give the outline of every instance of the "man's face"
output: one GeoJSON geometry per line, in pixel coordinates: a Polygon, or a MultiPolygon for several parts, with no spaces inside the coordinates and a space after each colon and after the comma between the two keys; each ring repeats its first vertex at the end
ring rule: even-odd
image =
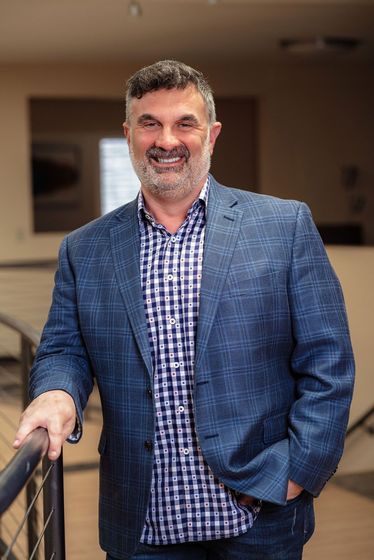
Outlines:
{"type": "Polygon", "coordinates": [[[172,198],[178,198],[192,191],[201,189],[206,179],[210,166],[210,160],[216,139],[221,129],[221,123],[208,124],[207,113],[204,101],[200,94],[193,85],[183,89],[163,89],[145,94],[141,99],[132,98],[129,119],[124,125],[124,130],[129,146],[132,163],[144,189],[148,189],[155,195],[172,198]]]}

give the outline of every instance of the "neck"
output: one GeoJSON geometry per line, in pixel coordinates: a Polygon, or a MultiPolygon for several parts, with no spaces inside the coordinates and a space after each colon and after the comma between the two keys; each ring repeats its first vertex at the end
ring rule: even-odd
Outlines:
{"type": "Polygon", "coordinates": [[[174,197],[173,198],[156,195],[142,186],[142,193],[147,211],[151,213],[157,223],[161,224],[171,233],[176,233],[185,220],[189,210],[201,191],[205,181],[186,195],[185,192],[182,198],[174,197]]]}

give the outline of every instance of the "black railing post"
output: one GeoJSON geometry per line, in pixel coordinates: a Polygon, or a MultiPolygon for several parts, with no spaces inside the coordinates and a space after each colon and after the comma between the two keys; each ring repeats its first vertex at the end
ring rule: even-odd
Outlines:
{"type": "MultiPolygon", "coordinates": [[[[29,513],[27,520],[27,532],[28,552],[30,556],[36,545],[38,540],[38,523],[37,512],[36,508],[32,508],[29,513]]],[[[26,487],[26,508],[28,509],[37,491],[37,487],[33,476],[28,483],[26,487]]],[[[36,560],[40,557],[37,550],[34,557],[36,560]]]]}
{"type": "MultiPolygon", "coordinates": [[[[62,454],[56,462],[51,463],[46,457],[43,461],[43,483],[37,489],[33,479],[26,490],[27,498],[27,511],[14,536],[9,544],[3,543],[0,536],[0,551],[3,555],[3,544],[6,548],[5,557],[10,560],[15,559],[12,549],[26,521],[28,525],[28,543],[29,547],[28,556],[36,559],[40,542],[44,537],[45,560],[65,560],[64,503],[63,480],[63,461],[62,454]],[[36,533],[38,519],[35,510],[35,503],[43,487],[44,506],[44,528],[39,527],[40,536],[36,533]]],[[[48,437],[45,429],[39,428],[27,437],[29,438],[0,473],[0,516],[9,507],[21,490],[42,457],[46,453],[48,446],[48,437]]],[[[16,331],[21,336],[21,366],[23,385],[22,399],[24,409],[28,404],[28,378],[34,355],[33,349],[37,348],[40,341],[40,335],[36,330],[24,323],[5,314],[0,311],[0,323],[16,331]]]]}
{"type": "MultiPolygon", "coordinates": [[[[22,389],[23,409],[25,409],[29,403],[28,390],[28,380],[33,358],[33,353],[31,343],[23,336],[21,336],[21,359],[22,381],[22,389]]],[[[30,514],[27,520],[27,534],[29,555],[31,554],[35,547],[38,540],[38,527],[37,512],[34,507],[30,512],[30,514]]],[[[36,486],[35,479],[32,477],[26,487],[26,507],[28,509],[36,493],[36,486]]],[[[39,555],[36,551],[34,558],[38,560],[39,555]]]]}
{"type": "Polygon", "coordinates": [[[51,462],[47,456],[43,459],[43,474],[44,476],[50,468],[49,483],[43,490],[44,514],[44,523],[46,527],[44,539],[45,560],[65,560],[65,532],[64,509],[63,465],[62,450],[58,461],[51,462]]]}
{"type": "Polygon", "coordinates": [[[374,413],[374,406],[371,407],[371,408],[367,410],[364,414],[349,427],[346,433],[346,437],[348,437],[358,429],[358,428],[363,427],[368,434],[373,435],[374,431],[372,427],[370,426],[366,426],[365,423],[374,413]]]}
{"type": "Polygon", "coordinates": [[[23,408],[25,409],[29,403],[28,389],[28,385],[29,375],[33,360],[33,354],[32,347],[29,341],[25,337],[21,336],[21,359],[22,381],[22,392],[23,408]]]}

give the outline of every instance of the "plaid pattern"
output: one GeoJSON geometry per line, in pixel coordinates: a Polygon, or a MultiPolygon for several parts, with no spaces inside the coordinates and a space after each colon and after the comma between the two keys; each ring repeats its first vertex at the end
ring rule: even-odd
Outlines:
{"type": "Polygon", "coordinates": [[[194,425],[193,400],[195,344],[202,272],[205,226],[205,211],[209,185],[207,181],[199,197],[190,209],[185,221],[176,234],[172,235],[161,225],[156,223],[144,208],[143,198],[140,193],[138,210],[141,239],[140,264],[143,294],[154,372],[154,394],[156,418],[156,426],[153,473],[149,507],[141,542],[156,545],[226,538],[242,534],[253,524],[253,516],[258,508],[245,508],[237,504],[232,492],[216,479],[204,460],[197,438],[194,425]]]}
{"type": "MultiPolygon", "coordinates": [[[[210,176],[210,181],[194,370],[194,421],[204,458],[216,477],[230,488],[276,504],[285,504],[288,478],[295,480],[314,495],[318,495],[334,471],[342,453],[353,384],[354,364],[343,300],[340,287],[306,205],[221,186],[210,176]]],[[[154,402],[149,396],[153,380],[153,369],[140,276],[140,239],[137,200],[69,234],[62,243],[52,305],[30,379],[30,395],[33,399],[46,390],[66,390],[74,399],[80,421],[95,377],[101,394],[103,414],[103,429],[99,444],[100,460],[100,545],[115,558],[132,557],[141,537],[150,496],[154,457],[149,445],[155,435],[154,402]]]]}

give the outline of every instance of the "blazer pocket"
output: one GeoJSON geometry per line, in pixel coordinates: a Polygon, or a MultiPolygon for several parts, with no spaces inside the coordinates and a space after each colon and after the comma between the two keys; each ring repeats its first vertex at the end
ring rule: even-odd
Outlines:
{"type": "Polygon", "coordinates": [[[98,451],[100,455],[104,454],[106,449],[107,444],[107,440],[106,435],[104,432],[101,432],[100,438],[98,446],[98,451]]]}
{"type": "Polygon", "coordinates": [[[288,413],[279,413],[279,414],[272,416],[268,418],[264,421],[263,440],[265,444],[271,444],[286,438],[288,437],[288,413]]]}

